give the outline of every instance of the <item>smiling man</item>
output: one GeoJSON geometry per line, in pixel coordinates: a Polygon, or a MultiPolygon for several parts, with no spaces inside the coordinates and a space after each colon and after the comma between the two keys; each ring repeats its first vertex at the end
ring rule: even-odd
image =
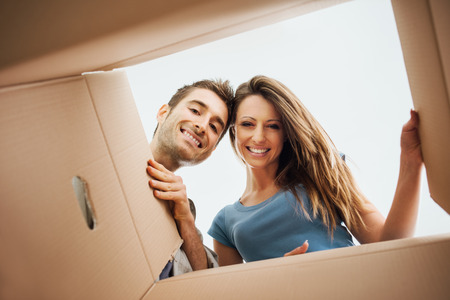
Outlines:
{"type": "Polygon", "coordinates": [[[203,80],[180,88],[170,101],[159,109],[157,116],[158,125],[150,145],[154,160],[149,160],[148,173],[152,178],[148,183],[154,190],[154,194],[158,199],[169,201],[173,216],[176,222],[179,233],[184,242],[181,249],[176,253],[174,259],[168,263],[160,276],[161,279],[191,271],[218,266],[216,254],[203,245],[201,234],[195,226],[195,208],[192,202],[187,198],[186,189],[181,178],[173,173],[180,167],[196,165],[204,161],[211,155],[229,127],[230,105],[234,93],[228,82],[207,80],[203,80]]]}

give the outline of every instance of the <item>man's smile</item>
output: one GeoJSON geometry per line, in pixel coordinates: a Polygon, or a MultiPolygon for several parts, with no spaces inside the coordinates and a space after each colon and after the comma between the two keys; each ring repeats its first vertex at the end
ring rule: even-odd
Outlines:
{"type": "Polygon", "coordinates": [[[181,129],[181,132],[186,136],[192,140],[197,146],[198,148],[202,148],[202,145],[200,141],[198,140],[188,132],[184,129],[181,129]]]}

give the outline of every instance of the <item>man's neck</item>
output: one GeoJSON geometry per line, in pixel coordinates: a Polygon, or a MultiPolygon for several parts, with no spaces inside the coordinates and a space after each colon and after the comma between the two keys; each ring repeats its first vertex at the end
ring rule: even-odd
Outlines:
{"type": "Polygon", "coordinates": [[[157,144],[157,143],[154,138],[150,144],[150,149],[152,153],[153,159],[164,166],[167,169],[172,172],[174,172],[181,166],[175,161],[174,161],[172,157],[163,151],[161,151],[157,144]]]}

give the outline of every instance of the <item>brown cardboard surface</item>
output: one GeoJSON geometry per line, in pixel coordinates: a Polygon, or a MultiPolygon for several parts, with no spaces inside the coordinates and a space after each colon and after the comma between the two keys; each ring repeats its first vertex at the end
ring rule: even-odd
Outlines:
{"type": "MultiPolygon", "coordinates": [[[[120,72],[94,74],[0,89],[0,162],[2,166],[0,185],[0,299],[37,299],[241,299],[308,298],[447,299],[449,295],[450,235],[410,239],[339,249],[196,272],[154,283],[160,271],[180,242],[172,219],[163,205],[153,198],[147,184],[145,165],[150,153],[126,79],[120,72]],[[98,227],[90,231],[81,214],[71,184],[71,180],[76,174],[86,180],[98,227]]],[[[3,43],[12,45],[7,56],[0,55],[0,85],[8,85],[133,64],[265,24],[339,1],[239,1],[193,1],[187,6],[176,0],[170,1],[160,7],[145,6],[143,1],[134,0],[136,5],[123,1],[112,4],[112,12],[95,21],[95,16],[105,8],[84,0],[77,6],[60,6],[54,1],[45,1],[30,7],[28,13],[16,15],[8,9],[10,26],[15,29],[15,18],[25,26],[31,26],[26,17],[32,12],[51,19],[35,26],[38,46],[22,50],[32,36],[26,27],[24,39],[14,42],[17,32],[12,29],[3,43]],[[73,36],[64,29],[80,25],[80,34],[73,36]],[[155,8],[147,20],[144,13],[136,15],[135,10],[145,11],[155,8]],[[94,25],[97,21],[107,23],[99,29],[94,25]],[[77,19],[84,10],[91,12],[77,19]],[[60,21],[53,24],[52,14],[60,21]]],[[[448,71],[448,3],[443,0],[397,0],[393,2],[415,106],[421,117],[421,134],[430,190],[435,201],[449,212],[449,126],[448,71]]],[[[1,8],[25,9],[19,0],[9,6],[2,1],[1,8]]]]}
{"type": "Polygon", "coordinates": [[[450,187],[449,183],[450,175],[450,102],[449,96],[450,82],[450,1],[444,0],[396,0],[392,2],[397,23],[413,100],[415,109],[420,113],[420,133],[424,158],[431,197],[445,210],[450,214],[450,187]]]}
{"type": "Polygon", "coordinates": [[[406,239],[324,251],[289,257],[249,263],[191,273],[157,282],[143,299],[147,300],[154,299],[448,299],[450,292],[448,281],[450,277],[450,260],[447,255],[450,251],[450,234],[429,237],[406,239]]]}
{"type": "Polygon", "coordinates": [[[104,70],[133,65],[245,31],[273,23],[308,12],[343,2],[348,0],[322,0],[318,1],[302,0],[192,0],[188,1],[178,0],[158,1],[136,0],[121,0],[117,1],[99,0],[95,1],[85,0],[63,2],[56,0],[44,0],[40,1],[0,1],[0,38],[4,46],[0,48],[0,86],[4,86],[81,74],[84,72],[104,70]]]}
{"type": "Polygon", "coordinates": [[[155,280],[181,242],[173,219],[164,202],[156,201],[148,185],[148,177],[146,173],[147,160],[152,156],[132,95],[125,72],[110,72],[97,74],[86,75],[88,88],[94,102],[95,110],[100,121],[103,133],[108,143],[108,149],[114,161],[114,166],[119,178],[120,184],[123,190],[143,247],[151,268],[155,280]]]}
{"type": "Polygon", "coordinates": [[[145,171],[146,162],[149,152],[127,81],[122,71],[111,74],[95,74],[0,90],[0,147],[1,151],[0,210],[0,299],[139,299],[155,280],[163,266],[179,243],[172,219],[162,212],[166,209],[155,200],[146,184],[147,178],[145,171]],[[79,176],[86,181],[98,227],[90,231],[83,218],[71,183],[73,176],[79,176]],[[139,185],[137,193],[129,191],[139,185]],[[125,165],[123,156],[129,156],[125,165]],[[140,209],[147,218],[139,214],[140,209]],[[162,229],[154,225],[157,221],[162,229]]]}

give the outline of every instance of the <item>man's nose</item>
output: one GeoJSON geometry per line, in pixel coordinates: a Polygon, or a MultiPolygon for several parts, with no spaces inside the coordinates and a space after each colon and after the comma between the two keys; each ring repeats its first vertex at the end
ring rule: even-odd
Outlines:
{"type": "Polygon", "coordinates": [[[196,121],[194,125],[198,131],[199,133],[203,133],[204,134],[208,125],[209,121],[207,118],[201,118],[196,121]]]}

